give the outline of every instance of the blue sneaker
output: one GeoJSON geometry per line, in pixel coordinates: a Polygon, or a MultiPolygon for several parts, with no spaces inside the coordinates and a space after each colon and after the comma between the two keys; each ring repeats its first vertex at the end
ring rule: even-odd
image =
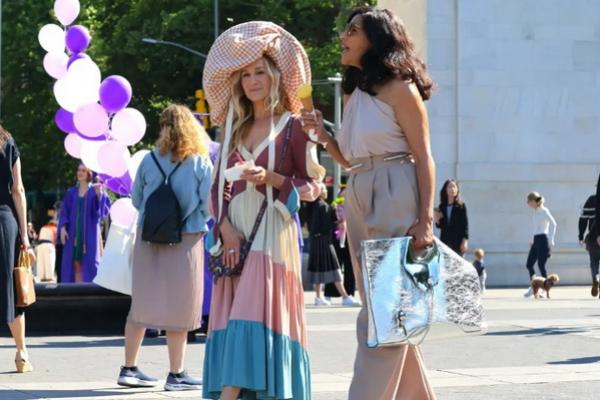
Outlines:
{"type": "Polygon", "coordinates": [[[139,387],[154,387],[158,385],[158,380],[154,378],[148,376],[142,372],[136,367],[121,367],[121,371],[117,383],[121,386],[138,388],[139,387]]]}
{"type": "Polygon", "coordinates": [[[188,373],[184,371],[178,374],[169,373],[164,388],[167,391],[177,391],[194,390],[198,390],[202,389],[202,381],[198,379],[194,379],[187,374],[188,373]]]}

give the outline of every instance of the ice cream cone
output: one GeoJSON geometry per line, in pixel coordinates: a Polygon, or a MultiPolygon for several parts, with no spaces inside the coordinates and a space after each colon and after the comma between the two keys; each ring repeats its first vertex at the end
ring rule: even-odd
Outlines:
{"type": "MultiPolygon", "coordinates": [[[[307,83],[299,85],[297,92],[299,98],[302,104],[303,108],[314,115],[314,106],[312,96],[312,87],[310,83],[307,83]]],[[[318,137],[312,128],[308,134],[311,140],[318,141],[318,137]]]]}
{"type": "Polygon", "coordinates": [[[314,110],[314,106],[312,97],[309,97],[305,98],[300,98],[303,108],[310,112],[313,112],[314,110]]]}

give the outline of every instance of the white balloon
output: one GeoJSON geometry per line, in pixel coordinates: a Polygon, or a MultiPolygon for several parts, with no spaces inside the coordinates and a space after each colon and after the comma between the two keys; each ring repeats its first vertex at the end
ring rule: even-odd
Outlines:
{"type": "Polygon", "coordinates": [[[81,158],[81,151],[83,143],[81,137],[77,134],[68,134],[65,138],[64,143],[64,147],[68,154],[77,159],[81,158]]]}
{"type": "Polygon", "coordinates": [[[111,125],[111,136],[118,141],[128,146],[131,146],[139,142],[144,136],[146,129],[146,121],[142,113],[136,109],[132,108],[125,108],[114,115],[111,125]]]}
{"type": "Polygon", "coordinates": [[[71,64],[66,75],[56,81],[54,88],[54,94],[59,105],[66,110],[75,113],[81,106],[92,103],[97,103],[99,100],[99,91],[101,80],[100,70],[94,62],[89,59],[80,59],[71,64]]]}
{"type": "Polygon", "coordinates": [[[92,141],[81,139],[82,143],[81,150],[81,159],[84,165],[88,168],[97,173],[106,173],[100,166],[98,159],[99,151],[102,145],[107,142],[103,141],[92,141]]]}
{"type": "Polygon", "coordinates": [[[47,24],[42,27],[39,32],[38,36],[38,40],[43,49],[49,52],[64,52],[66,46],[65,39],[65,31],[59,26],[55,24],[47,24]]]}
{"type": "Polygon", "coordinates": [[[121,198],[116,200],[111,207],[110,212],[111,219],[114,224],[119,225],[123,227],[128,227],[132,225],[135,221],[137,211],[133,205],[130,198],[121,198]]]}
{"type": "Polygon", "coordinates": [[[56,79],[59,79],[66,75],[67,71],[67,65],[70,58],[63,52],[50,52],[45,55],[43,61],[43,65],[46,72],[52,77],[56,79]]]}
{"type": "Polygon", "coordinates": [[[57,80],[54,85],[53,90],[54,95],[57,101],[61,107],[71,112],[75,112],[79,106],[77,102],[76,96],[77,88],[73,81],[68,80],[68,75],[57,80]]]}
{"type": "Polygon", "coordinates": [[[93,61],[91,58],[82,58],[73,62],[68,68],[68,74],[70,78],[83,82],[91,82],[100,84],[101,80],[101,72],[99,68],[93,61]]]}
{"type": "Polygon", "coordinates": [[[126,146],[121,143],[114,141],[105,141],[98,151],[98,162],[100,167],[104,173],[112,177],[121,177],[128,172],[128,167],[131,156],[126,146]]]}
{"type": "Polygon", "coordinates": [[[151,152],[148,150],[140,150],[133,155],[130,160],[129,165],[128,171],[132,181],[134,181],[137,175],[138,170],[144,157],[151,152]]]}
{"type": "Polygon", "coordinates": [[[80,4],[78,0],[56,0],[54,5],[54,9],[56,17],[64,26],[69,25],[76,19],[79,14],[80,10],[80,4]]]}
{"type": "Polygon", "coordinates": [[[109,118],[103,107],[97,103],[90,103],[92,104],[87,104],[79,108],[74,114],[73,120],[76,128],[82,134],[89,137],[98,137],[108,132],[109,126],[109,118]]]}

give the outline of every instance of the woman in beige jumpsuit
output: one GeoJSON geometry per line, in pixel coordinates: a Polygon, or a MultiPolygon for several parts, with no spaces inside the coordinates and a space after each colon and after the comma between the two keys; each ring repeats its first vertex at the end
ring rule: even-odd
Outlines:
{"type": "MultiPolygon", "coordinates": [[[[354,269],[361,296],[364,292],[360,261],[360,244],[362,240],[410,235],[414,237],[416,247],[421,248],[431,244],[435,168],[430,149],[427,117],[424,102],[430,96],[433,84],[426,71],[425,66],[416,56],[414,47],[400,21],[388,10],[361,8],[353,12],[341,37],[343,51],[341,63],[347,67],[343,84],[346,95],[343,125],[337,141],[324,131],[320,114],[315,118],[303,112],[305,130],[315,129],[320,141],[337,161],[350,170],[346,200],[348,234],[354,269]]],[[[367,347],[367,314],[364,306],[358,317],[357,326],[358,345],[349,400],[433,400],[435,396],[428,381],[421,351],[417,346],[402,346],[371,349],[367,347]]]]}

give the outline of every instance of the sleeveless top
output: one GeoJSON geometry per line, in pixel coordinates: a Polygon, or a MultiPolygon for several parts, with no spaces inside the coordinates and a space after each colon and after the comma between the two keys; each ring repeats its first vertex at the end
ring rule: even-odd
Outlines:
{"type": "Polygon", "coordinates": [[[4,205],[8,205],[12,207],[13,201],[12,202],[11,190],[13,182],[12,168],[20,155],[16,144],[13,138],[10,138],[6,143],[4,149],[0,149],[0,206],[4,205]]]}
{"type": "Polygon", "coordinates": [[[338,143],[344,157],[349,160],[366,157],[383,155],[393,153],[410,153],[410,149],[405,136],[396,119],[393,109],[388,104],[361,90],[356,88],[348,100],[344,110],[342,126],[338,138],[338,143]]]}

